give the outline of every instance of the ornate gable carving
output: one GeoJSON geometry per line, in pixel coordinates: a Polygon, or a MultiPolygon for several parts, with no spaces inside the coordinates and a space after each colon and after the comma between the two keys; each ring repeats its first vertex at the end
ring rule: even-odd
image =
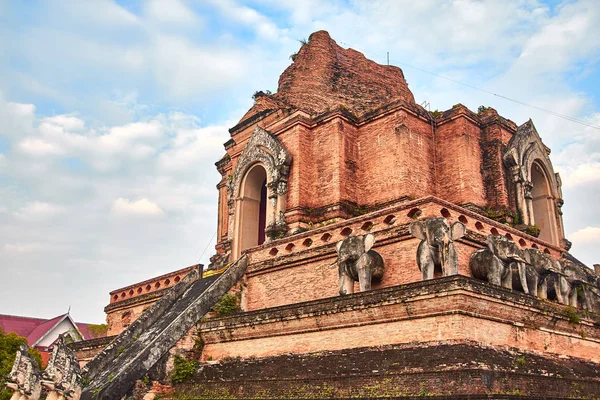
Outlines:
{"type": "Polygon", "coordinates": [[[561,198],[560,177],[554,171],[549,156],[549,150],[543,143],[532,121],[530,120],[518,127],[516,134],[511,139],[508,144],[508,148],[503,157],[504,163],[511,171],[513,175],[513,180],[517,179],[527,185],[532,181],[531,172],[534,161],[538,160],[542,165],[546,172],[552,188],[552,193],[555,198],[561,198]]]}
{"type": "Polygon", "coordinates": [[[248,170],[257,163],[262,164],[266,171],[267,177],[268,198],[272,205],[271,209],[278,214],[270,218],[271,223],[267,228],[267,236],[272,237],[288,230],[283,215],[285,197],[292,158],[281,142],[274,136],[264,129],[257,126],[240,156],[228,188],[229,227],[228,232],[229,241],[234,238],[235,202],[238,198],[242,180],[248,170]]]}

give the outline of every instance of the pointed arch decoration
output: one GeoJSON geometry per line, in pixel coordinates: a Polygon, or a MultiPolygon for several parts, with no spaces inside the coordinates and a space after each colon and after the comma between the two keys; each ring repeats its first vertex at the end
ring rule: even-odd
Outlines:
{"type": "Polygon", "coordinates": [[[292,159],[288,151],[278,139],[263,128],[257,126],[240,156],[228,186],[228,203],[229,221],[228,238],[232,243],[232,248],[235,258],[240,255],[238,233],[235,226],[239,224],[239,212],[241,201],[241,189],[246,175],[256,164],[260,164],[266,171],[267,177],[266,181],[268,202],[265,233],[267,242],[286,234],[288,229],[284,216],[286,208],[286,197],[288,186],[288,180],[292,159]]]}
{"type": "MultiPolygon", "coordinates": [[[[544,229],[548,230],[543,235],[546,240],[558,246],[568,249],[571,245],[564,237],[561,208],[564,202],[562,198],[562,184],[559,173],[555,173],[549,157],[550,150],[544,145],[532,121],[530,120],[519,127],[509,142],[503,160],[510,173],[517,210],[523,224],[530,225],[536,224],[536,213],[538,220],[544,218],[544,229]],[[539,206],[535,206],[533,191],[538,197],[541,190],[538,186],[534,191],[534,182],[538,185],[544,185],[543,191],[544,215],[540,214],[539,206]]],[[[538,198],[535,203],[540,203],[538,198]]]]}

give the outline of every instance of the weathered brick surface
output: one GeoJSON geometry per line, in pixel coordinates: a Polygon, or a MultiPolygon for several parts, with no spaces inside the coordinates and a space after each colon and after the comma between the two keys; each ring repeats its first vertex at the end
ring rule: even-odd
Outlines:
{"type": "Polygon", "coordinates": [[[407,85],[401,69],[397,67],[380,65],[366,59],[364,55],[352,49],[344,49],[337,45],[324,30],[311,34],[308,43],[301,48],[295,60],[280,77],[278,93],[274,97],[298,109],[314,114],[318,114],[342,104],[355,114],[361,114],[398,99],[414,103],[414,98],[407,85]]]}
{"type": "Polygon", "coordinates": [[[340,297],[335,297],[303,303],[245,313],[238,316],[208,321],[201,324],[200,329],[206,344],[202,358],[215,360],[227,357],[264,357],[289,353],[297,354],[382,345],[450,340],[472,340],[492,346],[510,346],[529,351],[581,358],[600,363],[600,316],[583,317],[579,323],[574,324],[564,306],[460,276],[455,276],[340,297]]]}
{"type": "Polygon", "coordinates": [[[85,366],[88,362],[103,350],[115,337],[110,335],[102,338],[81,341],[72,343],[69,346],[75,353],[78,361],[81,367],[85,366]]]}
{"type": "Polygon", "coordinates": [[[110,302],[105,308],[108,330],[107,334],[110,336],[119,334],[142,315],[143,312],[162,297],[170,288],[174,286],[184,278],[192,271],[196,269],[202,269],[202,265],[196,265],[175,271],[147,280],[115,290],[110,292],[110,302]]]}
{"type": "Polygon", "coordinates": [[[511,236],[523,248],[535,246],[557,258],[561,256],[561,249],[522,233],[511,227],[497,223],[465,209],[434,198],[429,198],[405,203],[291,236],[249,250],[250,264],[246,278],[246,285],[242,293],[246,310],[255,310],[339,295],[335,242],[344,239],[343,230],[350,229],[352,235],[372,233],[376,236],[375,248],[384,258],[386,271],[381,282],[374,283],[374,289],[419,281],[421,276],[416,260],[416,252],[420,241],[409,234],[408,227],[416,219],[408,215],[414,210],[419,210],[421,219],[446,215],[450,223],[462,220],[469,232],[466,237],[455,242],[459,263],[459,273],[465,276],[471,276],[468,263],[473,251],[484,246],[485,236],[494,233],[511,236]],[[477,228],[476,223],[481,223],[481,230],[477,228]],[[305,246],[308,238],[310,246],[305,246]],[[386,221],[392,216],[392,221],[386,221]]]}
{"type": "Polygon", "coordinates": [[[302,47],[295,60],[281,75],[277,93],[259,97],[255,106],[244,116],[243,121],[230,130],[232,138],[226,145],[227,157],[218,167],[223,177],[219,185],[218,251],[223,254],[227,248],[228,228],[227,185],[242,152],[257,125],[279,138],[293,159],[288,184],[285,218],[291,233],[300,229],[312,229],[320,223],[349,218],[365,211],[380,209],[397,202],[433,195],[456,204],[470,204],[473,208],[506,207],[516,210],[507,171],[502,159],[506,146],[517,128],[515,123],[500,116],[493,108],[477,114],[460,104],[440,114],[428,112],[416,104],[400,68],[376,64],[354,50],[341,48],[323,31],[313,34],[310,41],[302,47]]]}
{"type": "Polygon", "coordinates": [[[494,348],[470,341],[447,341],[441,342],[363,348],[305,354],[293,354],[257,359],[230,359],[217,363],[206,364],[191,382],[176,387],[177,393],[192,398],[412,398],[430,397],[444,399],[500,399],[517,398],[538,399],[595,398],[600,391],[600,365],[577,359],[535,354],[514,348],[494,348]]]}
{"type": "Polygon", "coordinates": [[[434,164],[437,190],[436,195],[449,201],[458,204],[472,203],[483,206],[487,201],[485,194],[481,168],[482,158],[480,141],[481,131],[476,121],[463,116],[439,125],[435,132],[436,152],[434,164]]]}

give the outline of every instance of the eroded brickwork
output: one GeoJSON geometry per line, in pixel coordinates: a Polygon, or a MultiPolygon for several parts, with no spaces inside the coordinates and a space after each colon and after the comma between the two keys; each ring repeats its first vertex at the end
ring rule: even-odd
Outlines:
{"type": "MultiPolygon", "coordinates": [[[[510,141],[517,131],[517,125],[490,108],[475,113],[459,103],[445,112],[428,112],[416,103],[400,68],[376,64],[354,50],[340,48],[324,30],[313,34],[281,76],[277,93],[257,96],[255,105],[230,132],[232,138],[226,145],[227,156],[217,164],[223,177],[219,187],[218,253],[226,254],[233,236],[226,231],[231,225],[227,204],[234,202],[226,188],[240,156],[256,127],[261,127],[277,138],[288,152],[292,160],[287,187],[284,218],[290,234],[313,228],[319,224],[350,218],[397,203],[432,195],[483,213],[500,208],[511,215],[518,215],[519,205],[515,203],[516,192],[504,159],[510,141]]],[[[561,229],[552,244],[563,246],[561,229]]]]}

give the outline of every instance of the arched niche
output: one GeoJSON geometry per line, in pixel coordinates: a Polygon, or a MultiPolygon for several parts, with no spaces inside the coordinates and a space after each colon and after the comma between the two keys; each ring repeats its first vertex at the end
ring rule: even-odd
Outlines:
{"type": "Polygon", "coordinates": [[[266,170],[262,164],[254,164],[246,173],[241,182],[240,193],[237,206],[239,210],[236,223],[237,241],[239,244],[239,252],[249,248],[257,246],[265,242],[266,218],[268,205],[267,202],[267,175],[266,170]]]}
{"type": "Polygon", "coordinates": [[[532,163],[530,175],[531,179],[531,205],[533,213],[533,221],[540,229],[540,233],[539,238],[550,243],[558,243],[554,203],[554,198],[549,178],[547,173],[542,165],[541,160],[537,160],[532,163]]]}
{"type": "Polygon", "coordinates": [[[550,151],[542,142],[531,120],[519,127],[509,142],[503,158],[505,164],[509,171],[517,211],[522,223],[528,225],[537,225],[540,229],[540,238],[552,244],[563,247],[568,250],[569,244],[564,238],[561,207],[563,203],[561,188],[561,182],[559,174],[554,172],[549,156],[550,151]]]}
{"type": "Polygon", "coordinates": [[[262,128],[256,127],[246,146],[239,157],[228,187],[228,193],[229,223],[228,236],[231,243],[233,259],[237,259],[245,249],[259,245],[260,238],[254,230],[262,221],[256,218],[254,201],[258,195],[257,189],[260,185],[261,192],[266,198],[264,205],[264,241],[268,242],[287,233],[287,226],[284,216],[286,208],[286,199],[288,178],[292,158],[278,139],[262,128]]]}

